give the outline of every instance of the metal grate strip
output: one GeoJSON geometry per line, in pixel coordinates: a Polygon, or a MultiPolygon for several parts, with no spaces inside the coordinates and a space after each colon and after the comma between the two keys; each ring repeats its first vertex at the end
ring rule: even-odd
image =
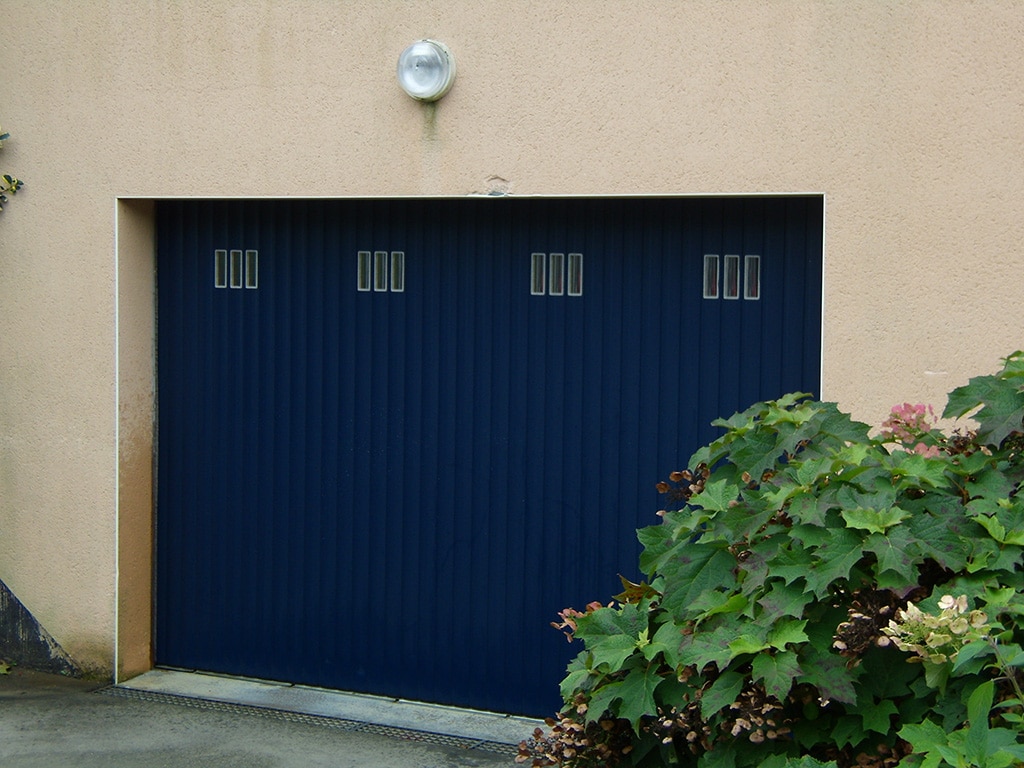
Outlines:
{"type": "Polygon", "coordinates": [[[171,694],[137,690],[115,686],[99,688],[95,693],[121,698],[182,706],[203,710],[228,712],[349,731],[376,734],[409,741],[414,741],[512,756],[517,754],[516,748],[510,744],[465,738],[363,722],[254,706],[213,701],[171,694]]]}

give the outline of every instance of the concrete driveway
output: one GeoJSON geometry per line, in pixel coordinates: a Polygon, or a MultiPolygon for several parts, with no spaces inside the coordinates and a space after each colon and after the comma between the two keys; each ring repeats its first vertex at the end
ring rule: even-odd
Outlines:
{"type": "Polygon", "coordinates": [[[445,768],[461,766],[512,766],[516,748],[497,743],[269,709],[120,688],[15,668],[9,675],[0,675],[0,764],[6,768],[186,768],[309,768],[315,766],[374,768],[445,768]]]}

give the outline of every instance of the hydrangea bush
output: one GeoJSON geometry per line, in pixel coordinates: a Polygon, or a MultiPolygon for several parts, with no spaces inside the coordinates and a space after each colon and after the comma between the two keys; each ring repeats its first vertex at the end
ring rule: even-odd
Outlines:
{"type": "Polygon", "coordinates": [[[796,393],[715,422],[725,433],[691,457],[688,467],[658,486],[668,500],[660,523],[640,530],[642,582],[623,581],[624,591],[611,601],[563,611],[554,625],[583,646],[560,686],[566,708],[521,745],[518,761],[536,766],[694,766],[701,768],[808,766],[980,766],[998,768],[1024,764],[1022,717],[1024,659],[1024,352],[1008,356],[1000,373],[977,377],[950,394],[943,418],[971,416],[976,427],[947,434],[936,428],[934,411],[923,405],[897,405],[877,436],[832,405],[796,393]]]}

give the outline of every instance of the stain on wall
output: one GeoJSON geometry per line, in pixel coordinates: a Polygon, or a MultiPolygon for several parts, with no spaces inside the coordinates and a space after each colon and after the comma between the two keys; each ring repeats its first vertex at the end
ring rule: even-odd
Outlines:
{"type": "Polygon", "coordinates": [[[35,619],[2,581],[0,581],[0,659],[29,669],[81,677],[82,671],[44,628],[35,619]]]}

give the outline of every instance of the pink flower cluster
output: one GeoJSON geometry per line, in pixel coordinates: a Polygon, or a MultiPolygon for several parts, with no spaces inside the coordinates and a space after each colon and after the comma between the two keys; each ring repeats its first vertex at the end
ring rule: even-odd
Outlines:
{"type": "Polygon", "coordinates": [[[881,437],[887,441],[897,442],[914,452],[926,457],[935,457],[939,455],[939,448],[934,445],[926,445],[920,438],[929,433],[934,427],[935,414],[931,405],[903,403],[892,407],[890,415],[882,425],[881,437]]]}

